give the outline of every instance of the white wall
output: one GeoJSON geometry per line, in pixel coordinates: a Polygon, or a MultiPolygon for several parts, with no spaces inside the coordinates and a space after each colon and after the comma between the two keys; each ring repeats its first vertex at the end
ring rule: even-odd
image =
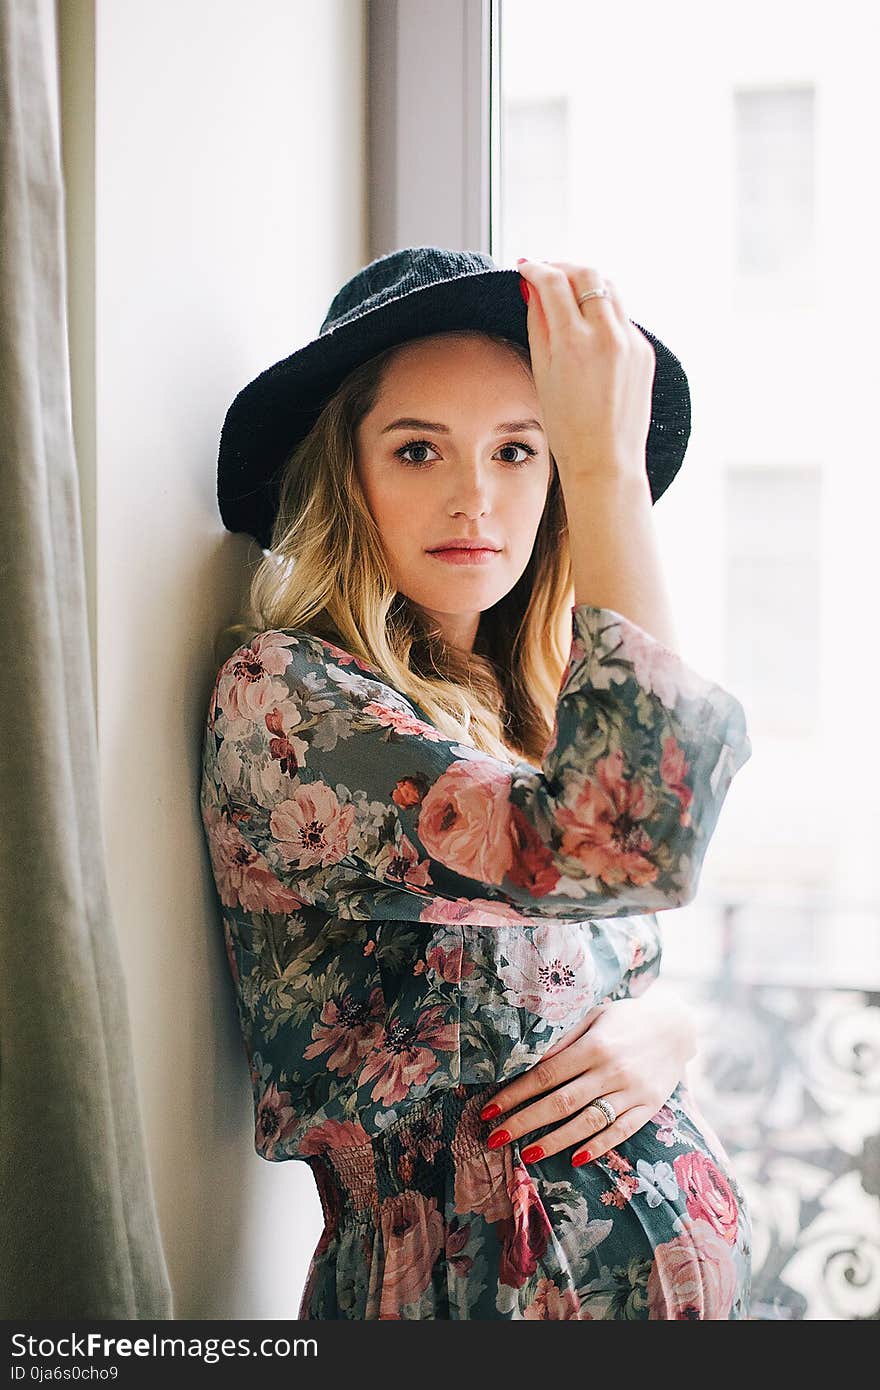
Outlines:
{"type": "Polygon", "coordinates": [[[211,645],[216,628],[235,617],[258,546],[224,532],[215,501],[216,452],[225,411],[238,390],[257,373],[315,336],[336,288],[366,261],[365,7],[361,0],[185,0],[59,0],[75,420],[89,564],[107,863],[127,979],[140,1091],[159,1215],[179,1318],[293,1318],[322,1220],[314,1183],[304,1163],[269,1164],[255,1154],[249,1079],[234,1007],[197,803],[201,731],[213,672],[211,645]]]}

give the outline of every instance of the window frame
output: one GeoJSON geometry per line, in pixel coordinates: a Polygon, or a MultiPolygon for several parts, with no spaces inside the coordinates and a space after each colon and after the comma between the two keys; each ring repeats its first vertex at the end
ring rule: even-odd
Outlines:
{"type": "Polygon", "coordinates": [[[502,0],[367,0],[367,132],[368,152],[367,231],[370,259],[405,246],[429,245],[491,253],[492,227],[500,225],[500,63],[502,0]]]}

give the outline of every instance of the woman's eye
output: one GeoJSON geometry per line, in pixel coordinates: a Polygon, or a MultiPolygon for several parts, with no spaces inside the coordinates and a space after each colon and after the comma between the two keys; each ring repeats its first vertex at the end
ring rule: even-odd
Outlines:
{"type": "Polygon", "coordinates": [[[433,448],[427,441],[422,441],[414,440],[401,447],[396,453],[403,461],[416,466],[422,465],[430,460],[424,459],[408,459],[404,456],[411,450],[421,450],[433,448]]]}
{"type": "MultiPolygon", "coordinates": [[[[424,440],[411,440],[396,451],[396,456],[406,463],[413,467],[423,466],[431,461],[426,458],[407,458],[412,450],[433,450],[434,446],[424,440]]],[[[538,452],[533,447],[521,441],[513,441],[500,446],[498,453],[519,450],[525,452],[526,458],[505,458],[501,460],[513,467],[521,467],[538,452]]]]}
{"type": "Polygon", "coordinates": [[[501,450],[514,450],[518,449],[524,451],[528,457],[522,459],[509,459],[503,460],[516,466],[523,466],[529,457],[534,457],[537,451],[530,446],[522,442],[512,442],[501,446],[501,450]]]}

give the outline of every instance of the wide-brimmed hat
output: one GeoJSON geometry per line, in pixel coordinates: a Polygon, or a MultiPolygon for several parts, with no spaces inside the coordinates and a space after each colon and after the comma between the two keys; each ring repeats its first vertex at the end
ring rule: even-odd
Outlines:
{"type": "MultiPolygon", "coordinates": [[[[488,254],[423,246],[396,250],[370,262],[345,283],[334,297],[317,337],[262,372],[238,393],[227,412],[220,439],[217,496],[225,529],[251,535],[267,550],[270,546],[284,466],[295,446],[309,433],[329,398],[352,369],[392,345],[449,329],[471,329],[501,334],[529,348],[526,307],[517,270],[498,267],[488,254]]],[[[646,464],[653,503],[665,492],[682,464],[690,432],[690,395],[686,375],[676,356],[649,330],[631,320],[651,342],[656,356],[650,423],[646,444],[646,464]]]]}

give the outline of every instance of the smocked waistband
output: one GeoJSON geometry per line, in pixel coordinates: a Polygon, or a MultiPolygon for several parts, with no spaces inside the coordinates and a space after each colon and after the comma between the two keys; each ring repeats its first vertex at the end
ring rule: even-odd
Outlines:
{"type": "Polygon", "coordinates": [[[340,1219],[375,1215],[382,1201],[415,1185],[441,1186],[447,1181],[450,1170],[478,1156],[485,1158],[488,1152],[486,1140],[493,1124],[482,1119],[479,1110],[500,1087],[496,1082],[483,1087],[459,1086],[427,1097],[411,1105],[404,1115],[364,1142],[326,1150],[309,1158],[319,1189],[327,1224],[336,1224],[340,1219]]]}

